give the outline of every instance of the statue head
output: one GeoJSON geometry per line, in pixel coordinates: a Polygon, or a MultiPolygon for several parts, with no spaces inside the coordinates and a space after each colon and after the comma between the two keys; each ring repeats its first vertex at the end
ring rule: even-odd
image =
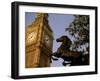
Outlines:
{"type": "Polygon", "coordinates": [[[62,36],[59,38],[55,40],[58,42],[62,42],[62,46],[64,46],[69,49],[72,43],[72,41],[66,36],[62,36]]]}
{"type": "Polygon", "coordinates": [[[69,41],[70,39],[66,36],[62,36],[59,38],[55,40],[58,42],[69,41]]]}

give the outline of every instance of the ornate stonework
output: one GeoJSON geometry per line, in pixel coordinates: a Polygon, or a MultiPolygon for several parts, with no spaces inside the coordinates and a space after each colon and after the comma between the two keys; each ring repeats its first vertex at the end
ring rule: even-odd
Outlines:
{"type": "Polygon", "coordinates": [[[27,68],[42,67],[49,67],[50,65],[50,61],[52,53],[53,36],[53,34],[52,30],[49,25],[48,22],[48,14],[46,13],[38,13],[36,19],[35,17],[35,21],[30,25],[26,28],[25,39],[25,67],[27,68]]]}

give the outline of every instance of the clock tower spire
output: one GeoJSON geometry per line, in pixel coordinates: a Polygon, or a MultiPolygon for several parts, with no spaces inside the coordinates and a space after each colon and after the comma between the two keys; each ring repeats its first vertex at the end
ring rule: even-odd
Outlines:
{"type": "Polygon", "coordinates": [[[35,21],[26,28],[25,41],[25,67],[27,68],[42,67],[49,67],[50,65],[50,61],[52,53],[53,36],[53,32],[50,26],[49,27],[48,19],[49,15],[46,13],[37,13],[36,16],[35,21]]]}

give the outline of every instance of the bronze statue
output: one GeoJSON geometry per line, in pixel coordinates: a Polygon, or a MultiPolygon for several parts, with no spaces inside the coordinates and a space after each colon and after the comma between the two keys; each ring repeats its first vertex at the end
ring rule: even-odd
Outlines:
{"type": "MultiPolygon", "coordinates": [[[[62,58],[64,60],[63,65],[66,65],[67,63],[65,63],[65,61],[71,61],[70,65],[81,65],[82,64],[82,53],[77,51],[72,51],[70,49],[70,47],[72,43],[71,40],[67,36],[63,36],[57,39],[56,39],[57,42],[62,42],[61,46],[57,49],[57,52],[53,53],[53,56],[57,57],[57,58],[62,58]]],[[[57,60],[57,59],[53,58],[53,60],[57,60]]],[[[69,64],[69,63],[68,64],[69,64]]]]}

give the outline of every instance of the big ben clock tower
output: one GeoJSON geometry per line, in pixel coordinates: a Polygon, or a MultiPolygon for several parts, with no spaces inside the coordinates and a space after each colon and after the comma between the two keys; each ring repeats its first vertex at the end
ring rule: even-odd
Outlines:
{"type": "Polygon", "coordinates": [[[26,31],[25,36],[25,67],[27,68],[42,67],[49,67],[50,65],[50,61],[52,53],[53,37],[53,33],[48,23],[48,14],[46,13],[37,13],[37,15],[34,22],[32,22],[32,24],[27,27],[25,31],[26,31]]]}

